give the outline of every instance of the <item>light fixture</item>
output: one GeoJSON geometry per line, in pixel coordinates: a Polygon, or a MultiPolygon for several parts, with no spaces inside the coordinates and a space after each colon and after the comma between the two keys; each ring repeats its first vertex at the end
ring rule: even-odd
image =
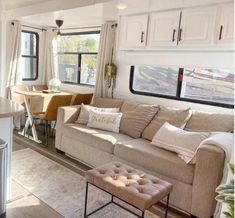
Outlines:
{"type": "Polygon", "coordinates": [[[125,10],[128,6],[126,3],[120,2],[115,6],[120,10],[125,10]]]}
{"type": "Polygon", "coordinates": [[[63,25],[64,21],[62,20],[57,20],[55,21],[58,28],[58,30],[57,35],[61,35],[60,27],[63,25]]]}

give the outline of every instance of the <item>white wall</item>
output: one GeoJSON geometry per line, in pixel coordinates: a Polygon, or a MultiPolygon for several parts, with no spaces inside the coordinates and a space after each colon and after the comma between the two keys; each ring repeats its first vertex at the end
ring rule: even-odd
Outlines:
{"type": "MultiPolygon", "coordinates": [[[[189,107],[199,110],[210,111],[222,112],[229,113],[233,113],[233,110],[219,107],[205,105],[173,100],[163,99],[165,98],[150,97],[132,94],[129,89],[129,85],[130,65],[146,65],[165,66],[188,67],[198,67],[221,68],[228,68],[233,69],[234,65],[234,56],[233,52],[216,52],[174,51],[160,51],[156,52],[152,51],[123,51],[117,50],[116,58],[118,68],[117,85],[115,91],[115,97],[129,99],[135,101],[139,101],[147,103],[154,103],[166,106],[170,106],[182,108],[189,107]]],[[[126,0],[127,4],[129,3],[129,6],[135,2],[135,7],[128,8],[127,10],[121,11],[121,15],[126,14],[135,14],[139,12],[146,12],[159,9],[167,9],[183,7],[187,7],[191,5],[198,5],[212,2],[216,2],[211,0],[203,1],[199,1],[193,0],[187,1],[179,0],[175,1],[169,0],[153,0],[145,1],[145,5],[142,0],[126,0]],[[174,2],[176,4],[169,4],[174,2]]],[[[217,2],[225,2],[222,0],[217,0],[217,2]]],[[[119,42],[122,36],[119,34],[119,42]]]]}

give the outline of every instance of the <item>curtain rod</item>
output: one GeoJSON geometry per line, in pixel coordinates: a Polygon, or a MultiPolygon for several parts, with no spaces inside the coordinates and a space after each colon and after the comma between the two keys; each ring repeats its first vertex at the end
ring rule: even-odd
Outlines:
{"type": "Polygon", "coordinates": [[[84,27],[70,28],[61,28],[61,30],[67,30],[80,29],[90,29],[95,28],[99,28],[102,26],[91,26],[89,27],[84,27]]]}
{"type": "MultiPolygon", "coordinates": [[[[24,27],[25,27],[29,28],[43,31],[47,31],[47,30],[43,28],[39,28],[26,25],[21,25],[24,27]]],[[[10,24],[14,26],[15,23],[13,22],[10,24]]]]}
{"type": "MultiPolygon", "coordinates": [[[[88,29],[95,28],[99,28],[102,26],[90,26],[88,27],[84,27],[70,28],[61,28],[61,30],[67,30],[80,29],[88,29]]],[[[117,22],[116,24],[113,24],[112,27],[113,28],[118,26],[117,22]]]]}

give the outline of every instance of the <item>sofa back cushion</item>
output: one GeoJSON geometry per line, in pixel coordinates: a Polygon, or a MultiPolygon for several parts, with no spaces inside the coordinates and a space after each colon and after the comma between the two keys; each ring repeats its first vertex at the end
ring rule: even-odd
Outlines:
{"type": "Polygon", "coordinates": [[[121,121],[120,128],[120,132],[130,136],[134,138],[140,138],[143,131],[146,127],[151,121],[157,112],[158,112],[159,108],[157,105],[149,105],[136,103],[124,102],[123,106],[121,107],[121,111],[123,114],[121,121]]]}
{"type": "Polygon", "coordinates": [[[190,131],[202,131],[209,132],[216,131],[229,132],[233,130],[234,126],[234,119],[233,115],[227,114],[210,113],[195,111],[193,111],[191,118],[190,118],[185,127],[185,130],[190,131]]]}
{"type": "Polygon", "coordinates": [[[93,102],[93,106],[103,108],[121,108],[123,104],[123,100],[119,99],[102,98],[101,98],[95,98],[93,102]]]}
{"type": "Polygon", "coordinates": [[[184,128],[191,115],[191,111],[190,108],[186,109],[177,109],[164,107],[160,107],[160,109],[159,111],[148,126],[145,129],[141,137],[151,141],[152,141],[153,137],[156,133],[161,127],[165,122],[167,122],[179,128],[184,128]]]}

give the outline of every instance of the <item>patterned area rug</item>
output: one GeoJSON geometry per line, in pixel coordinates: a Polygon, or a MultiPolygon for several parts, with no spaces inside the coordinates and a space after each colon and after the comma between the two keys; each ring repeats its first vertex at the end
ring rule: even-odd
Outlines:
{"type": "MultiPolygon", "coordinates": [[[[13,179],[19,183],[37,197],[66,218],[79,218],[83,217],[85,189],[85,179],[80,175],[30,149],[25,149],[13,152],[12,159],[12,173],[13,179]]],[[[106,193],[92,186],[89,186],[89,193],[88,200],[89,198],[88,213],[108,202],[111,197],[106,193]]],[[[111,204],[90,217],[97,218],[135,218],[135,216],[115,205],[111,204]]],[[[160,218],[147,210],[145,218],[160,218]]],[[[124,206],[130,208],[126,203],[124,206]]],[[[138,212],[133,208],[131,208],[133,211],[138,212]]]]}

